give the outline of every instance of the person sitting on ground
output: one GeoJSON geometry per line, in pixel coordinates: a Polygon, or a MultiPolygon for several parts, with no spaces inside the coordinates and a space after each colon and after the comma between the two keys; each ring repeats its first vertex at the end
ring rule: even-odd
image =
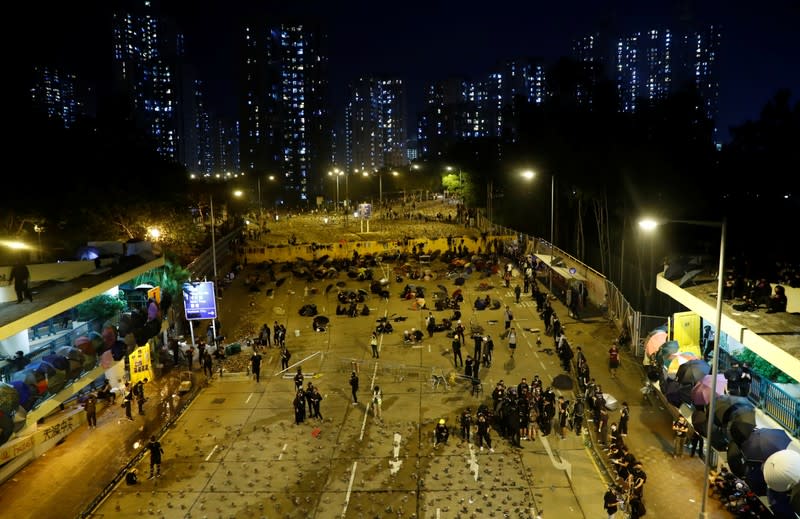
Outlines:
{"type": "Polygon", "coordinates": [[[98,391],[97,395],[98,399],[110,399],[112,404],[115,402],[116,395],[113,391],[109,380],[105,379],[102,387],[98,391]]]}
{"type": "Polygon", "coordinates": [[[781,285],[776,285],[774,288],[774,293],[769,300],[767,313],[773,313],[786,312],[788,301],[787,297],[785,294],[785,288],[781,285]]]}

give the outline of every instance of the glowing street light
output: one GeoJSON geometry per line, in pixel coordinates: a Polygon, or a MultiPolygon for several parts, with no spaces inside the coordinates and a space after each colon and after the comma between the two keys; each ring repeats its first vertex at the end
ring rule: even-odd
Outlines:
{"type": "MultiPolygon", "coordinates": [[[[551,173],[551,191],[550,214],[550,241],[551,249],[549,259],[549,265],[550,269],[549,278],[549,289],[551,296],[553,293],[552,287],[553,271],[553,262],[555,250],[554,239],[554,189],[555,175],[551,173]]],[[[529,181],[535,179],[536,173],[531,170],[526,170],[521,173],[522,177],[529,181]]]]}
{"type": "Polygon", "coordinates": [[[712,395],[708,406],[706,432],[707,451],[705,457],[704,489],[702,494],[701,509],[699,515],[699,519],[706,519],[708,515],[706,509],[709,490],[709,479],[711,464],[711,440],[716,404],[717,393],[716,389],[719,364],[719,347],[721,332],[721,325],[723,294],[723,279],[725,270],[725,246],[727,227],[727,223],[724,218],[721,222],[709,221],[677,220],[670,220],[663,222],[647,218],[639,221],[639,226],[646,231],[651,231],[665,223],[681,223],[709,227],[717,227],[721,230],[716,303],[715,331],[714,336],[710,394],[712,395]]]}

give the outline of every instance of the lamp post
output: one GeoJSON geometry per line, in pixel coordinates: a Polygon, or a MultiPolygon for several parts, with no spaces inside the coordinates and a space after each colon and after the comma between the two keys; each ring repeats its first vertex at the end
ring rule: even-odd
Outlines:
{"type": "MultiPolygon", "coordinates": [[[[711,464],[711,440],[717,395],[716,390],[719,365],[719,347],[721,332],[721,327],[723,296],[725,264],[725,246],[727,227],[726,218],[720,222],[683,220],[671,220],[667,223],[683,223],[702,226],[720,228],[720,246],[716,303],[715,330],[713,345],[712,378],[710,391],[711,397],[706,415],[706,436],[707,448],[705,457],[704,480],[701,507],[699,515],[699,519],[708,519],[707,504],[710,483],[709,479],[711,464]]],[[[651,230],[660,224],[653,220],[643,220],[638,223],[644,230],[651,230]]]]}
{"type": "Polygon", "coordinates": [[[43,252],[41,240],[41,235],[45,230],[44,226],[38,224],[34,224],[34,230],[37,234],[38,240],[38,251],[39,261],[42,262],[43,260],[43,252]]]}
{"type": "MultiPolygon", "coordinates": [[[[552,285],[553,273],[553,262],[555,249],[554,242],[554,197],[555,175],[550,173],[551,181],[550,219],[550,237],[551,253],[549,257],[549,266],[550,270],[549,275],[549,291],[552,297],[553,291],[552,285]]],[[[522,171],[522,175],[526,180],[531,180],[535,177],[536,173],[530,170],[522,171]]]]}
{"type": "Polygon", "coordinates": [[[336,207],[338,213],[339,207],[339,177],[344,174],[342,171],[337,168],[333,170],[328,172],[328,175],[334,177],[336,181],[336,207]]]}

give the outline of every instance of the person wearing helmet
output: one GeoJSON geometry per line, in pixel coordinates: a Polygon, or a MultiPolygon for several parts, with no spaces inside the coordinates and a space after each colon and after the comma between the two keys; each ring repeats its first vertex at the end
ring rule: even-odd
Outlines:
{"type": "Polygon", "coordinates": [[[445,423],[445,419],[443,418],[439,420],[434,432],[435,434],[435,443],[434,447],[438,447],[439,443],[447,443],[449,436],[449,430],[445,423]]]}

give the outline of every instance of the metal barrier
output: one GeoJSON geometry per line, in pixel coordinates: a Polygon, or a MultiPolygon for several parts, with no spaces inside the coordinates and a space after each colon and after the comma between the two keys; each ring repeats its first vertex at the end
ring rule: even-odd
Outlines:
{"type": "Polygon", "coordinates": [[[772,382],[752,373],[752,380],[748,397],[752,401],[765,413],[771,417],[795,437],[800,437],[800,402],[797,398],[793,397],[772,382]]]}

